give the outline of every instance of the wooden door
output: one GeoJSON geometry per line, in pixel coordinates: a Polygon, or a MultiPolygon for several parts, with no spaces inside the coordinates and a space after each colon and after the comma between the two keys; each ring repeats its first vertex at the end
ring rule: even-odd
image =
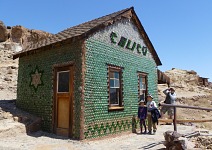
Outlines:
{"type": "Polygon", "coordinates": [[[73,116],[73,66],[67,66],[69,67],[64,67],[56,68],[55,71],[55,96],[55,111],[54,130],[57,135],[66,136],[66,137],[70,137],[72,136],[73,116]]]}

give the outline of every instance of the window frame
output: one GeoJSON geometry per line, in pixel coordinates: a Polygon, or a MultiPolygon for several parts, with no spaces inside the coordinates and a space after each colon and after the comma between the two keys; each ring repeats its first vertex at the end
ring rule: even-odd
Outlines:
{"type": "Polygon", "coordinates": [[[58,91],[59,89],[59,74],[62,73],[69,73],[68,76],[69,74],[69,81],[70,83],[70,71],[68,70],[60,70],[62,71],[58,71],[57,74],[57,84],[56,82],[57,86],[56,89],[57,89],[57,93],[69,93],[70,91],[70,86],[68,82],[68,91],[63,92],[65,91],[62,92],[58,91]]]}
{"type": "MultiPolygon", "coordinates": [[[[107,83],[108,81],[107,85],[108,83],[108,109],[109,111],[114,110],[123,110],[124,108],[123,92],[123,76],[122,78],[123,71],[122,73],[123,69],[124,68],[116,66],[108,65],[108,75],[107,79],[108,77],[107,83]],[[112,72],[118,72],[119,74],[119,104],[115,105],[117,104],[111,104],[110,95],[110,88],[111,90],[110,83],[110,73],[112,72]]],[[[114,78],[115,80],[117,79],[115,78],[114,78]]]]}
{"type": "Polygon", "coordinates": [[[147,103],[147,99],[148,89],[148,73],[140,72],[138,72],[138,101],[140,101],[140,91],[142,90],[140,86],[140,78],[144,79],[143,78],[145,79],[145,84],[146,86],[145,91],[144,95],[145,93],[144,99],[145,103],[147,103]]]}

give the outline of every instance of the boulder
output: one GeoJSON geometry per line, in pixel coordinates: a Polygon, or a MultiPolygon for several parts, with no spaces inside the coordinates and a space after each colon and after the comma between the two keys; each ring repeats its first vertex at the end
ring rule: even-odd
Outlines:
{"type": "Polygon", "coordinates": [[[51,36],[53,34],[50,34],[50,33],[39,30],[30,30],[22,26],[14,26],[13,28],[12,26],[11,33],[11,41],[18,43],[20,43],[23,48],[23,49],[27,47],[29,45],[37,43],[37,42],[42,40],[46,38],[51,36]]]}
{"type": "Polygon", "coordinates": [[[183,136],[175,131],[166,131],[164,134],[165,141],[164,144],[166,147],[166,149],[175,150],[183,150],[187,149],[187,144],[185,140],[186,139],[180,138],[183,136]]]}
{"type": "Polygon", "coordinates": [[[8,32],[6,27],[2,21],[0,21],[0,42],[5,42],[8,38],[8,32]]]}
{"type": "Polygon", "coordinates": [[[10,37],[12,42],[19,43],[21,44],[25,41],[23,41],[27,35],[27,29],[22,26],[18,25],[20,26],[16,26],[12,27],[11,32],[11,36],[10,37]]]}

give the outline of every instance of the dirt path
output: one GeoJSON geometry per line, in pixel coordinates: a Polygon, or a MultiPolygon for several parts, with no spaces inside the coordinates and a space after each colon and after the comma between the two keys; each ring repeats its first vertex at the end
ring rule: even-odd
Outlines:
{"type": "MultiPolygon", "coordinates": [[[[160,125],[156,134],[157,135],[145,135],[129,133],[128,134],[126,133],[118,136],[95,140],[89,140],[79,141],[67,139],[51,134],[43,132],[40,131],[33,134],[32,135],[20,134],[14,137],[1,137],[0,144],[0,149],[15,150],[71,150],[100,150],[98,149],[105,150],[111,149],[116,150],[125,150],[148,149],[153,150],[157,149],[161,149],[164,148],[163,144],[159,144],[164,140],[163,134],[164,132],[169,130],[173,130],[173,126],[169,125],[160,125]]],[[[179,133],[184,134],[193,132],[197,129],[196,128],[192,126],[188,126],[178,125],[177,128],[179,133]]]]}

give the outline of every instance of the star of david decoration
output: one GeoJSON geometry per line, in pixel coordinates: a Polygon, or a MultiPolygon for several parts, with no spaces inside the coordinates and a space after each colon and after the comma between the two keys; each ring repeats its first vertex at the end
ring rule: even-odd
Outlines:
{"type": "Polygon", "coordinates": [[[43,72],[44,71],[40,71],[37,66],[36,66],[35,70],[30,73],[31,80],[30,85],[31,86],[33,87],[36,92],[38,88],[38,86],[44,85],[43,84],[42,78],[43,72]]]}

